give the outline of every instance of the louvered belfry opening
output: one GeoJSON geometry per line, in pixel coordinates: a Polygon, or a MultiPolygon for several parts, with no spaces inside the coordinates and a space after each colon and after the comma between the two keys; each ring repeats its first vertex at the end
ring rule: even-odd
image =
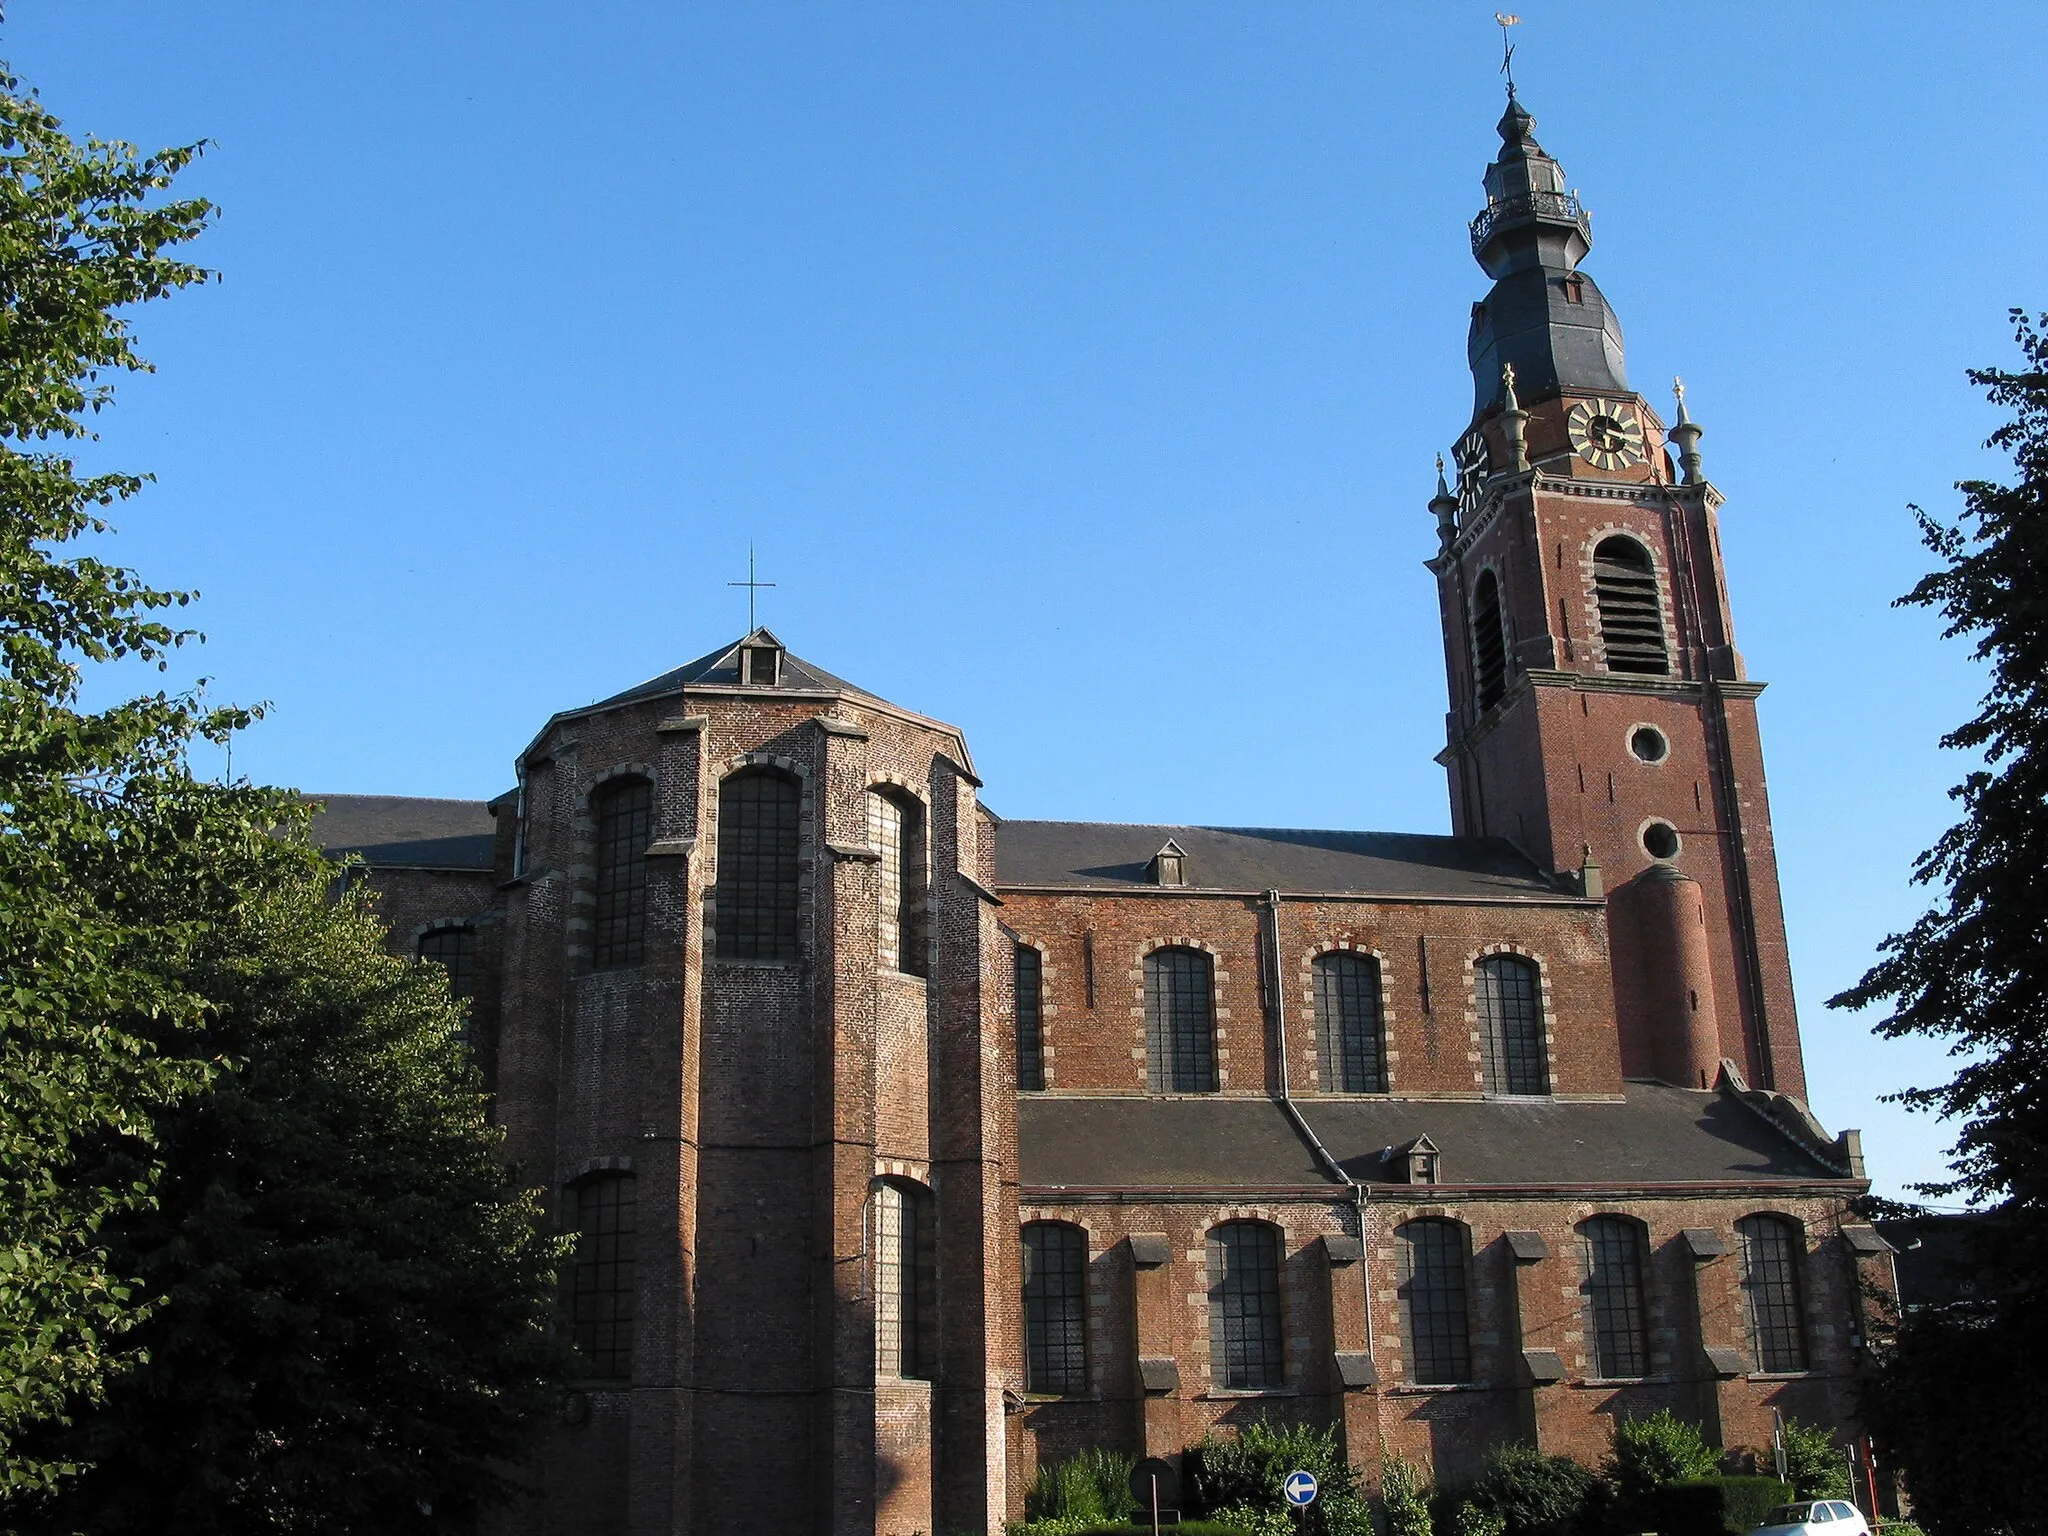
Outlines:
{"type": "Polygon", "coordinates": [[[1499,702],[1505,692],[1506,674],[1506,652],[1498,580],[1494,571],[1481,572],[1474,593],[1474,650],[1478,708],[1482,714],[1499,702]]]}
{"type": "Polygon", "coordinates": [[[1616,672],[1655,675],[1668,675],[1669,665],[1655,575],[1646,549],[1632,539],[1616,536],[1602,541],[1595,549],[1594,572],[1595,592],[1608,670],[1616,672]]]}

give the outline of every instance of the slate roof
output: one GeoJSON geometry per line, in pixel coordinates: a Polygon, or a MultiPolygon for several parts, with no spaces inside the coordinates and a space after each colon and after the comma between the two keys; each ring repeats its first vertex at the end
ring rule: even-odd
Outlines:
{"type": "MultiPolygon", "coordinates": [[[[1844,1178],[1730,1095],[1631,1081],[1625,1102],[1366,1100],[1294,1100],[1303,1117],[1350,1177],[1361,1182],[1388,1182],[1380,1152],[1426,1134],[1442,1153],[1443,1183],[1478,1186],[1700,1184],[1807,1182],[1844,1178]]],[[[1263,1098],[1152,1099],[1023,1095],[1019,1111],[1020,1182],[1030,1188],[1298,1188],[1336,1185],[1276,1102],[1263,1098]]]]}
{"type": "Polygon", "coordinates": [[[496,826],[488,802],[418,797],[308,794],[307,799],[323,804],[312,821],[312,839],[332,855],[358,854],[371,866],[491,870],[496,826]]]}
{"type": "Polygon", "coordinates": [[[764,630],[754,632],[723,647],[590,706],[599,709],[678,691],[691,685],[736,687],[741,684],[739,649],[758,635],[783,650],[779,679],[773,691],[832,695],[847,694],[886,704],[884,700],[800,658],[764,630]]]}
{"type": "Polygon", "coordinates": [[[1201,827],[1082,822],[1003,820],[996,829],[997,885],[1003,887],[1155,888],[1149,871],[1152,857],[1170,837],[1185,853],[1186,887],[1244,891],[1345,892],[1432,897],[1559,899],[1571,896],[1506,840],[1392,833],[1273,828],[1201,827]]]}

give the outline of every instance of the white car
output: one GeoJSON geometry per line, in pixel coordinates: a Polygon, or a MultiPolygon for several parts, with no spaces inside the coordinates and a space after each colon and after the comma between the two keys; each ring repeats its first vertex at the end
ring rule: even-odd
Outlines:
{"type": "Polygon", "coordinates": [[[1827,1536],[1869,1536],[1869,1526],[1855,1505],[1845,1500],[1817,1500],[1783,1505],[1773,1509],[1751,1536],[1809,1536],[1813,1533],[1823,1533],[1827,1536]]]}

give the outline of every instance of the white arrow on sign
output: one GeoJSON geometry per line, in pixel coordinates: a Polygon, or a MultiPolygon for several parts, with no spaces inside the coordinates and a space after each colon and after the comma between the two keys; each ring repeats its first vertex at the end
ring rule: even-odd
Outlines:
{"type": "Polygon", "coordinates": [[[1304,1470],[1298,1470],[1289,1474],[1283,1484],[1283,1495],[1292,1506],[1304,1507],[1312,1503],[1317,1496],[1318,1484],[1314,1475],[1304,1470]]]}

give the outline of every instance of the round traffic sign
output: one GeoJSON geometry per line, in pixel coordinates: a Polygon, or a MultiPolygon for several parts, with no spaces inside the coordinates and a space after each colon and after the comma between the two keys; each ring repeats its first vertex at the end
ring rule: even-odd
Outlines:
{"type": "Polygon", "coordinates": [[[1283,1494],[1290,1505],[1304,1508],[1315,1500],[1318,1490],[1317,1480],[1313,1474],[1304,1470],[1297,1470],[1288,1474],[1283,1484],[1283,1494]]]}
{"type": "Polygon", "coordinates": [[[1129,1480],[1130,1492],[1139,1504],[1141,1523],[1146,1523],[1156,1500],[1157,1506],[1163,1509],[1178,1509],[1180,1500],[1177,1471],[1171,1462],[1156,1457],[1142,1460],[1134,1467],[1129,1480]]]}

